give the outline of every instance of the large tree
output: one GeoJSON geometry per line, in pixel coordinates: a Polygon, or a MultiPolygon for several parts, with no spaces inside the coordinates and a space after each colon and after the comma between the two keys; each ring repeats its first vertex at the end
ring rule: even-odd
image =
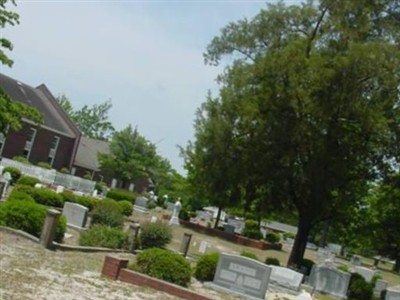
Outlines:
{"type": "MultiPolygon", "coordinates": [[[[6,134],[8,129],[18,130],[22,128],[22,118],[27,118],[37,123],[42,122],[42,116],[38,111],[19,102],[13,101],[0,87],[0,134],[6,134]]],[[[0,30],[7,25],[15,25],[19,23],[19,16],[17,13],[10,11],[6,8],[7,2],[15,5],[15,1],[0,0],[0,30]]],[[[4,51],[5,50],[11,51],[13,48],[12,44],[6,37],[0,36],[0,69],[2,64],[9,67],[13,66],[13,62],[4,51]]]]}
{"type": "Polygon", "coordinates": [[[108,140],[111,136],[114,131],[114,127],[108,119],[108,113],[112,106],[111,100],[106,101],[102,103],[93,105],[92,107],[85,105],[79,110],[75,110],[67,96],[63,94],[57,97],[56,101],[57,100],[67,114],[68,114],[72,121],[76,123],[83,135],[92,138],[102,140],[108,140]]]}
{"type": "MultiPolygon", "coordinates": [[[[327,1],[319,1],[318,7],[309,2],[300,6],[287,7],[282,3],[270,5],[251,20],[243,20],[227,25],[208,47],[205,55],[206,63],[217,64],[227,56],[232,55],[233,61],[219,77],[221,88],[217,106],[221,107],[221,116],[228,110],[231,114],[230,131],[235,134],[235,156],[243,159],[235,163],[222,155],[197,164],[197,168],[222,170],[222,174],[234,174],[239,170],[244,170],[240,182],[231,182],[249,191],[264,191],[266,201],[296,209],[298,217],[298,231],[288,264],[301,265],[310,230],[318,223],[343,215],[350,209],[357,208],[362,198],[368,192],[368,182],[374,179],[384,167],[389,167],[388,158],[398,157],[398,137],[400,110],[399,96],[400,68],[398,20],[399,8],[398,1],[327,1]]],[[[222,175],[212,172],[207,180],[216,184],[224,179],[222,175]]],[[[194,162],[199,159],[195,150],[189,160],[194,162]]],[[[200,126],[195,132],[207,131],[207,126],[200,126]]],[[[217,145],[223,143],[217,139],[206,142],[217,145]]],[[[224,187],[229,184],[229,177],[225,177],[224,187]]],[[[195,147],[202,142],[196,136],[195,147]]]]}

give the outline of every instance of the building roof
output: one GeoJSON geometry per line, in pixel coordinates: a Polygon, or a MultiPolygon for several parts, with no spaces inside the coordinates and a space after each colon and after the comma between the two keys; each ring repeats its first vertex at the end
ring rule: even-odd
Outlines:
{"type": "Polygon", "coordinates": [[[98,140],[82,136],[80,141],[75,159],[74,165],[95,171],[99,171],[100,167],[99,162],[97,158],[98,153],[110,154],[109,142],[105,141],[98,140]]]}
{"type": "Polygon", "coordinates": [[[44,84],[41,85],[35,88],[5,75],[0,73],[0,86],[11,99],[35,108],[43,114],[43,122],[42,126],[70,137],[75,137],[79,136],[79,131],[75,124],[70,119],[57,102],[54,97],[44,84]]]}

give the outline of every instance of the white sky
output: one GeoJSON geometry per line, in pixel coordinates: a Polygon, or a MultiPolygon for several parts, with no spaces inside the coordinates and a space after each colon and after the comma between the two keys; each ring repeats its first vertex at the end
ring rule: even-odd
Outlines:
{"type": "MultiPolygon", "coordinates": [[[[215,80],[222,67],[204,66],[203,55],[208,44],[228,22],[252,17],[262,8],[266,7],[265,1],[116,1],[56,1],[27,1],[17,1],[17,7],[7,6],[20,14],[20,25],[1,29],[0,35],[11,40],[15,49],[7,54],[15,61],[12,68],[0,67],[2,73],[33,86],[44,83],[54,95],[66,94],[76,110],[86,104],[90,106],[111,99],[113,105],[109,117],[116,129],[120,130],[131,124],[138,127],[139,132],[157,146],[158,153],[169,160],[174,168],[184,175],[182,163],[177,145],[185,146],[193,137],[193,124],[195,111],[205,99],[208,90],[217,91],[215,80]]],[[[300,2],[293,0],[284,2],[291,5],[300,2]]]]}

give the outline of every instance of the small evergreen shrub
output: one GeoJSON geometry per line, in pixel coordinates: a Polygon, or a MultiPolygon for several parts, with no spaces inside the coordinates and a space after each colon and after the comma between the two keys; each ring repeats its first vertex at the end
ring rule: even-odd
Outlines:
{"type": "Polygon", "coordinates": [[[373,295],[373,288],[372,284],[365,281],[365,280],[360,274],[356,273],[352,273],[351,276],[348,291],[348,300],[371,300],[373,295]]]}
{"type": "Polygon", "coordinates": [[[240,256],[241,256],[249,258],[256,260],[259,260],[256,254],[253,253],[249,251],[243,250],[242,251],[240,254],[240,256]]]}
{"type": "Polygon", "coordinates": [[[150,202],[147,204],[147,208],[151,210],[152,209],[156,208],[156,206],[157,206],[155,202],[150,202]]]}
{"type": "Polygon", "coordinates": [[[34,177],[26,176],[21,176],[17,182],[17,184],[27,185],[33,187],[38,183],[40,183],[40,180],[34,177]]]}
{"type": "Polygon", "coordinates": [[[56,193],[56,192],[46,189],[39,189],[31,187],[32,186],[18,184],[14,189],[15,190],[24,192],[28,194],[34,199],[36,203],[42,204],[47,206],[58,207],[63,207],[64,201],[63,197],[56,193]]]}
{"type": "Polygon", "coordinates": [[[121,200],[123,201],[118,201],[117,204],[121,207],[122,213],[122,214],[126,216],[130,216],[131,215],[133,211],[133,207],[132,203],[126,200],[121,200]]]}
{"type": "Polygon", "coordinates": [[[246,237],[259,240],[263,238],[263,236],[260,230],[259,229],[258,222],[255,220],[251,220],[251,219],[245,221],[245,227],[242,234],[246,237]]]}
{"type": "Polygon", "coordinates": [[[311,272],[311,270],[312,268],[315,263],[315,262],[309,259],[303,259],[299,267],[301,268],[301,267],[305,268],[305,269],[306,274],[304,275],[309,276],[311,272]]]}
{"type": "Polygon", "coordinates": [[[45,169],[51,170],[52,168],[50,164],[46,162],[39,162],[38,161],[37,166],[45,169]]]}
{"type": "Polygon", "coordinates": [[[205,254],[198,259],[194,272],[194,277],[199,280],[202,281],[212,281],[214,278],[218,262],[220,255],[217,251],[213,253],[205,254]]]}
{"type": "Polygon", "coordinates": [[[272,257],[267,257],[265,260],[265,264],[269,265],[280,266],[280,263],[279,259],[272,257]]]}
{"type": "Polygon", "coordinates": [[[92,216],[92,225],[98,224],[113,227],[122,227],[124,222],[124,217],[122,213],[122,209],[121,208],[116,201],[112,200],[108,200],[104,199],[104,200],[100,201],[97,206],[93,209],[92,216]]]}
{"type": "Polygon", "coordinates": [[[280,240],[280,235],[277,233],[274,232],[270,232],[266,234],[265,238],[267,242],[272,243],[278,243],[280,240]]]}
{"type": "Polygon", "coordinates": [[[190,216],[188,211],[184,208],[182,208],[179,213],[179,219],[186,221],[189,221],[190,220],[190,216]]]}
{"type": "Polygon", "coordinates": [[[144,249],[156,247],[157,248],[161,248],[167,245],[171,241],[172,237],[172,232],[170,226],[164,223],[158,221],[154,223],[148,222],[144,223],[141,229],[140,237],[142,248],[144,249]]]}
{"type": "Polygon", "coordinates": [[[63,167],[62,169],[61,167],[60,173],[67,174],[69,174],[69,169],[65,167],[63,167]]]}
{"type": "Polygon", "coordinates": [[[168,250],[156,248],[148,249],[137,255],[135,265],[129,267],[136,271],[153,277],[186,287],[189,285],[191,278],[191,270],[190,263],[180,254],[168,250]]]}
{"type": "Polygon", "coordinates": [[[95,189],[99,192],[97,193],[102,193],[103,189],[104,186],[105,188],[106,184],[105,182],[96,182],[95,185],[95,189]]]}
{"type": "Polygon", "coordinates": [[[293,233],[289,232],[285,232],[283,235],[284,239],[290,238],[291,239],[295,239],[295,236],[297,236],[293,233]]]}
{"type": "Polygon", "coordinates": [[[117,189],[110,189],[105,197],[113,199],[117,201],[123,200],[127,200],[134,204],[137,196],[138,195],[134,193],[127,190],[117,189]]]}
{"type": "Polygon", "coordinates": [[[18,168],[12,167],[7,167],[3,169],[3,174],[7,173],[6,172],[10,173],[11,177],[11,179],[10,184],[13,185],[18,181],[21,176],[21,172],[18,168]]]}
{"type": "Polygon", "coordinates": [[[8,197],[7,201],[20,201],[35,202],[33,198],[28,194],[22,191],[16,190],[14,189],[10,194],[8,197]]]}
{"type": "Polygon", "coordinates": [[[12,159],[15,161],[25,164],[30,165],[30,163],[28,159],[26,157],[22,156],[14,156],[12,159]]]}
{"type": "Polygon", "coordinates": [[[80,236],[79,243],[82,246],[103,247],[107,248],[118,249],[124,248],[128,243],[128,234],[120,229],[102,225],[95,225],[87,231],[81,232],[80,236]]]}
{"type": "MultiPolygon", "coordinates": [[[[33,202],[25,201],[8,201],[0,205],[0,225],[6,226],[24,231],[37,237],[41,237],[40,236],[47,212],[47,208],[46,207],[33,202]]],[[[55,240],[58,242],[61,242],[64,236],[66,229],[66,221],[64,216],[61,216],[59,220],[58,225],[56,229],[56,236],[55,240]]]]}

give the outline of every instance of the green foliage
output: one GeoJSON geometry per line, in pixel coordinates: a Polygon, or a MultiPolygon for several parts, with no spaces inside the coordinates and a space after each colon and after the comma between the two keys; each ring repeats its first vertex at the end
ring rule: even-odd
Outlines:
{"type": "Polygon", "coordinates": [[[121,207],[122,213],[122,214],[126,216],[130,216],[132,214],[133,210],[133,206],[131,202],[126,200],[121,200],[123,201],[118,201],[117,204],[121,207]]]}
{"type": "Polygon", "coordinates": [[[8,197],[7,201],[22,201],[35,202],[33,198],[28,194],[25,192],[21,191],[17,189],[13,189],[13,190],[8,197]]]}
{"type": "Polygon", "coordinates": [[[212,281],[214,277],[220,255],[217,251],[213,253],[205,254],[199,258],[196,264],[194,275],[195,278],[201,281],[212,281]]]}
{"type": "Polygon", "coordinates": [[[83,179],[90,180],[92,179],[92,176],[90,174],[86,173],[83,177],[83,179]]]}
{"type": "Polygon", "coordinates": [[[61,168],[60,172],[64,174],[69,174],[69,169],[65,167],[64,167],[62,168],[61,168]]]}
{"type": "Polygon", "coordinates": [[[240,254],[240,256],[241,256],[253,259],[258,261],[259,260],[257,256],[257,255],[252,252],[247,251],[243,250],[242,251],[240,254]]]}
{"type": "Polygon", "coordinates": [[[14,156],[12,159],[15,161],[29,165],[30,163],[28,159],[26,157],[22,156],[14,156]]]}
{"type": "Polygon", "coordinates": [[[128,241],[128,234],[120,229],[102,225],[95,225],[87,231],[81,232],[79,240],[79,244],[83,246],[102,247],[110,248],[115,249],[119,249],[123,248],[127,245],[128,241]]]}
{"type": "Polygon", "coordinates": [[[39,167],[50,170],[51,168],[52,170],[52,168],[49,163],[45,162],[38,162],[37,165],[39,167]]]}
{"type": "Polygon", "coordinates": [[[293,233],[289,232],[285,232],[283,235],[283,236],[286,240],[288,238],[292,239],[296,239],[295,238],[296,235],[293,233]]]}
{"type": "Polygon", "coordinates": [[[189,262],[180,254],[167,250],[156,248],[148,249],[137,255],[136,260],[136,265],[132,268],[136,271],[153,277],[186,287],[189,285],[191,277],[191,268],[189,262]]]}
{"type": "Polygon", "coordinates": [[[26,185],[33,187],[38,183],[40,183],[40,180],[34,177],[26,176],[21,176],[17,182],[17,184],[26,185]]]}
{"type": "Polygon", "coordinates": [[[55,241],[62,244],[64,236],[67,229],[67,220],[65,216],[60,216],[56,229],[55,236],[55,241]]]}
{"type": "MultiPolygon", "coordinates": [[[[24,231],[37,237],[41,237],[40,236],[47,212],[47,208],[41,205],[32,202],[28,201],[8,201],[3,204],[0,204],[0,225],[5,226],[24,231]]],[[[58,242],[62,241],[66,228],[66,222],[64,217],[62,216],[60,220],[56,229],[56,236],[55,240],[58,242]]]]}
{"type": "Polygon", "coordinates": [[[36,203],[42,204],[47,206],[58,207],[63,207],[64,201],[63,197],[56,193],[56,192],[46,189],[39,189],[26,185],[21,185],[19,184],[15,186],[15,190],[24,192],[28,194],[34,199],[36,203]]]}
{"type": "Polygon", "coordinates": [[[347,299],[352,300],[371,300],[373,295],[373,286],[369,283],[367,283],[363,277],[360,274],[356,273],[352,273],[351,276],[348,291],[348,295],[347,299]]]}
{"type": "Polygon", "coordinates": [[[265,260],[265,264],[270,265],[280,266],[280,262],[278,258],[271,257],[267,257],[265,260]]]}
{"type": "Polygon", "coordinates": [[[3,170],[3,174],[7,173],[6,172],[10,173],[11,177],[11,179],[10,184],[14,184],[18,181],[21,176],[21,172],[18,168],[12,167],[5,167],[3,170]]]}
{"type": "Polygon", "coordinates": [[[60,194],[64,201],[65,202],[69,202],[76,203],[82,205],[86,207],[91,211],[97,206],[97,204],[101,202],[102,200],[92,197],[82,196],[76,195],[71,192],[68,191],[64,191],[64,192],[60,194]]]}
{"type": "Polygon", "coordinates": [[[113,199],[117,201],[123,200],[127,200],[134,204],[137,196],[137,194],[129,191],[128,190],[116,189],[110,189],[105,197],[113,199]]]}
{"type": "MultiPolygon", "coordinates": [[[[95,184],[95,188],[100,194],[103,190],[103,188],[107,186],[105,182],[96,182],[95,184]]],[[[110,196],[109,198],[111,198],[110,196]]]]}
{"type": "Polygon", "coordinates": [[[278,243],[280,240],[280,234],[278,233],[272,232],[268,232],[270,233],[267,233],[265,237],[266,241],[268,241],[270,243],[278,243]]]}
{"type": "Polygon", "coordinates": [[[259,229],[258,222],[255,220],[246,220],[245,223],[245,227],[242,233],[245,236],[252,239],[256,239],[259,240],[263,238],[263,236],[260,230],[259,229]]]}
{"type": "Polygon", "coordinates": [[[157,206],[155,202],[150,202],[147,204],[147,208],[151,210],[152,209],[156,208],[156,206],[157,206]]]}
{"type": "Polygon", "coordinates": [[[92,225],[98,224],[113,227],[122,227],[124,222],[124,217],[122,213],[122,209],[121,208],[116,201],[112,200],[108,200],[104,199],[105,200],[100,201],[94,209],[92,213],[92,225]]]}
{"type": "Polygon", "coordinates": [[[189,221],[190,220],[190,216],[188,211],[186,210],[188,209],[182,208],[179,213],[179,219],[186,221],[189,221]]]}
{"type": "Polygon", "coordinates": [[[336,268],[339,270],[344,272],[348,272],[346,273],[350,272],[349,269],[350,268],[346,265],[341,265],[336,268]]]}
{"type": "Polygon", "coordinates": [[[148,222],[144,223],[141,229],[140,236],[141,244],[143,249],[152,248],[154,247],[161,248],[167,245],[171,241],[172,237],[172,232],[170,226],[164,223],[158,221],[154,223],[148,222]]]}
{"type": "Polygon", "coordinates": [[[310,275],[312,268],[315,263],[315,262],[309,259],[303,259],[301,262],[300,266],[298,267],[306,269],[305,270],[305,275],[308,276],[310,275]]]}

